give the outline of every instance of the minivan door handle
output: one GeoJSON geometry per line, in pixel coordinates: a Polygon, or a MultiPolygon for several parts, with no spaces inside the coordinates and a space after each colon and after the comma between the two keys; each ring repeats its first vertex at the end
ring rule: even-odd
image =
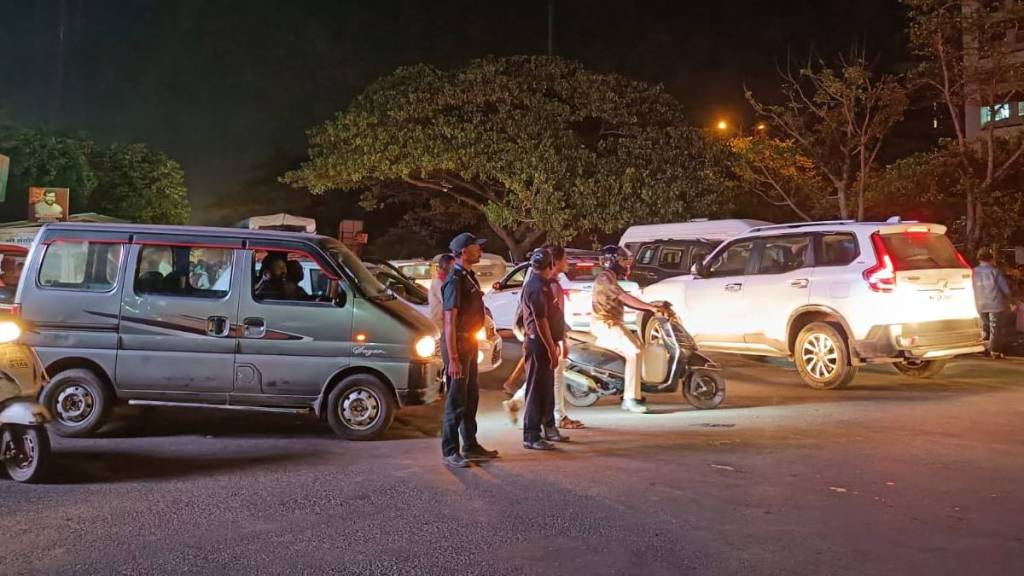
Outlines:
{"type": "Polygon", "coordinates": [[[788,284],[792,287],[802,289],[808,287],[809,283],[809,279],[794,279],[788,284]]]}
{"type": "Polygon", "coordinates": [[[210,336],[221,338],[227,337],[230,333],[231,328],[231,324],[228,318],[224,316],[211,316],[207,318],[206,334],[210,336]]]}
{"type": "Polygon", "coordinates": [[[730,292],[738,292],[742,290],[742,283],[734,283],[725,285],[725,291],[730,292]]]}
{"type": "Polygon", "coordinates": [[[265,319],[256,317],[245,318],[243,322],[246,338],[263,338],[266,334],[266,324],[265,319]]]}

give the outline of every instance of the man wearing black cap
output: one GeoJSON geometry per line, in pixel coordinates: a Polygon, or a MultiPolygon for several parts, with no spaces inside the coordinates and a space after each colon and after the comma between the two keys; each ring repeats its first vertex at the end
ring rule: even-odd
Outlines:
{"type": "Polygon", "coordinates": [[[476,416],[479,400],[477,376],[477,345],[475,334],[484,326],[485,318],[483,295],[472,268],[481,258],[481,245],[484,241],[469,233],[461,233],[448,244],[456,261],[442,288],[444,325],[442,337],[442,353],[449,381],[449,388],[443,421],[442,448],[444,463],[453,468],[467,468],[469,460],[485,460],[497,457],[499,452],[485,449],[476,440],[477,427],[476,416]],[[460,432],[462,443],[461,454],[459,438],[460,432]]]}
{"type": "Polygon", "coordinates": [[[564,319],[558,310],[550,284],[554,274],[554,260],[549,250],[541,248],[533,252],[530,259],[531,274],[523,288],[520,306],[525,332],[524,352],[526,360],[527,384],[523,445],[526,449],[549,450],[554,448],[548,441],[561,442],[569,440],[558,432],[554,418],[554,372],[560,361],[560,351],[552,335],[551,323],[564,324],[564,319]]]}

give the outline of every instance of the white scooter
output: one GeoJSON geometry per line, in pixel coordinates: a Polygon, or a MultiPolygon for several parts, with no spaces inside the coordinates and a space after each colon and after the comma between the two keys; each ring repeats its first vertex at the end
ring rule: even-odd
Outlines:
{"type": "Polygon", "coordinates": [[[45,425],[53,419],[46,408],[37,402],[38,393],[46,381],[45,372],[34,351],[28,346],[19,342],[21,327],[16,319],[5,317],[0,320],[0,461],[10,477],[17,482],[36,482],[43,479],[52,458],[49,438],[45,425]]]}

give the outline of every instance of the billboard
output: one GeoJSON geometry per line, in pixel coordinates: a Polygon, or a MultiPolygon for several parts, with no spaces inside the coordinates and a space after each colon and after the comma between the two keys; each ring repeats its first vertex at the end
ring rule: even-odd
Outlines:
{"type": "Polygon", "coordinates": [[[29,187],[29,210],[28,221],[36,223],[67,221],[69,213],[69,188],[34,187],[29,187]]]}
{"type": "Polygon", "coordinates": [[[7,156],[0,154],[0,203],[5,202],[6,198],[7,183],[8,179],[10,164],[10,160],[7,156]]]}

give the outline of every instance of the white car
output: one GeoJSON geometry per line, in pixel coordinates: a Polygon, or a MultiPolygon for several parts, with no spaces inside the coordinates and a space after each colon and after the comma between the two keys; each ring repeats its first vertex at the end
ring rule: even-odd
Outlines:
{"type": "MultiPolygon", "coordinates": [[[[566,321],[573,330],[589,331],[592,308],[592,294],[594,281],[602,269],[598,261],[599,255],[592,253],[582,254],[578,252],[569,254],[569,271],[559,279],[565,294],[565,311],[566,321]]],[[[485,305],[493,312],[495,324],[499,330],[512,330],[517,307],[529,264],[524,263],[517,266],[502,279],[494,284],[491,291],[484,296],[485,305]]],[[[625,280],[618,283],[629,293],[637,295],[641,292],[637,283],[625,280]]],[[[625,323],[631,327],[636,328],[637,313],[627,308],[625,312],[625,323]]]]}
{"type": "MultiPolygon", "coordinates": [[[[703,263],[694,266],[693,274],[667,279],[647,287],[642,293],[645,301],[668,300],[703,350],[792,358],[803,380],[813,388],[830,389],[848,386],[863,363],[892,363],[901,373],[919,377],[934,376],[955,356],[984,351],[979,320],[975,307],[970,266],[956,250],[939,224],[903,223],[893,219],[885,223],[827,222],[757,227],[719,246],[703,263]]],[[[655,324],[643,321],[645,338],[654,337],[655,324]]]]}
{"type": "MultiPolygon", "coordinates": [[[[367,264],[367,268],[371,271],[384,286],[388,288],[400,298],[425,316],[430,317],[427,291],[423,287],[398,273],[395,269],[388,266],[367,264]]],[[[485,315],[485,326],[476,335],[478,346],[477,361],[479,373],[485,373],[494,370],[502,364],[502,338],[497,332],[494,321],[489,315],[485,315]]]]}

